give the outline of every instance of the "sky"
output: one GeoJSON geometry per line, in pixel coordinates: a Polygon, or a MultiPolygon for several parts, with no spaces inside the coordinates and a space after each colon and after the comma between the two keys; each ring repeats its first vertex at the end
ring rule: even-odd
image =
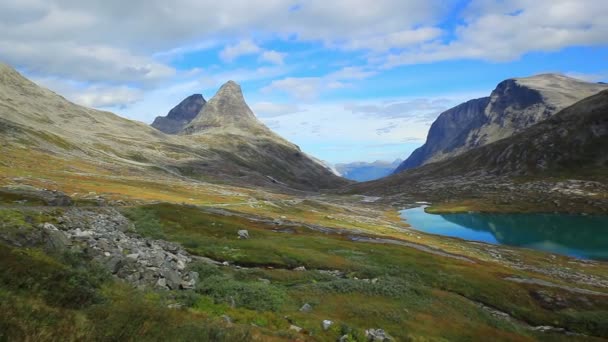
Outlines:
{"type": "Polygon", "coordinates": [[[128,118],[151,123],[156,116],[164,115],[184,98],[194,93],[202,93],[207,100],[229,79],[241,84],[247,102],[265,124],[309,153],[330,163],[403,159],[424,142],[430,125],[441,112],[469,99],[487,96],[503,79],[554,72],[595,82],[608,80],[608,0],[269,0],[259,1],[231,0],[214,1],[200,0],[0,0],[0,60],[15,67],[31,79],[82,105],[111,111],[128,118]]]}

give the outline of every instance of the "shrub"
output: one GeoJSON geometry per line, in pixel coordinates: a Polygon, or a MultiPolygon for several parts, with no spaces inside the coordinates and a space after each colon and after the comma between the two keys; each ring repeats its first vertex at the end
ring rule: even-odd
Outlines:
{"type": "Polygon", "coordinates": [[[162,225],[160,221],[156,215],[151,211],[147,210],[144,208],[139,207],[137,208],[132,208],[124,209],[123,213],[135,226],[136,231],[140,234],[154,239],[165,239],[162,225]]]}
{"type": "Polygon", "coordinates": [[[239,307],[243,307],[258,311],[276,311],[282,306],[286,299],[286,295],[283,289],[271,285],[258,282],[239,282],[228,276],[213,275],[200,281],[197,287],[197,292],[211,297],[218,303],[225,303],[239,307]]]}

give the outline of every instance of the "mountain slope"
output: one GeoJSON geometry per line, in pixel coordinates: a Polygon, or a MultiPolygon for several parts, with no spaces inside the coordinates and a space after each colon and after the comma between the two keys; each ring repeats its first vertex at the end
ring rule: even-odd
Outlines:
{"type": "Polygon", "coordinates": [[[345,185],[346,181],[334,175],[321,166],[303,157],[298,165],[302,170],[268,166],[274,164],[283,165],[283,159],[296,154],[294,145],[285,142],[280,147],[272,146],[282,153],[272,154],[255,150],[260,143],[248,141],[255,133],[240,136],[240,145],[231,140],[208,136],[204,139],[197,139],[192,136],[167,135],[145,124],[123,118],[111,113],[78,106],[51,91],[38,86],[24,77],[7,65],[0,64],[0,145],[4,151],[12,151],[16,153],[39,152],[61,158],[71,163],[84,162],[102,167],[114,173],[133,172],[146,177],[154,178],[160,175],[239,184],[249,186],[262,186],[310,190],[345,185]],[[246,154],[241,153],[244,146],[251,146],[246,154]],[[274,161],[274,157],[282,159],[274,161]]]}
{"type": "Polygon", "coordinates": [[[376,181],[354,185],[349,189],[358,192],[387,195],[409,192],[423,183],[439,185],[435,190],[449,194],[448,187],[470,187],[480,179],[489,184],[498,182],[492,180],[525,176],[533,178],[568,177],[598,181],[605,183],[608,179],[608,90],[583,100],[563,110],[557,114],[515,135],[472,150],[450,159],[429,164],[376,181]]]}
{"type": "Polygon", "coordinates": [[[206,101],[201,94],[193,94],[185,99],[175,107],[164,117],[159,116],[154,121],[151,126],[167,134],[176,134],[182,131],[197,115],[206,103],[206,101]]]}
{"type": "Polygon", "coordinates": [[[289,142],[273,132],[257,119],[245,101],[241,88],[236,82],[229,81],[220,88],[217,93],[203,108],[194,120],[186,127],[182,133],[188,139],[202,143],[216,153],[232,160],[236,165],[257,170],[268,176],[274,182],[291,184],[302,184],[309,188],[315,189],[336,187],[347,184],[345,180],[335,175],[327,166],[303,153],[299,147],[289,142]]]}
{"type": "Polygon", "coordinates": [[[560,75],[552,74],[544,74],[525,78],[511,79],[501,82],[488,98],[473,100],[442,113],[431,127],[425,144],[414,152],[408,159],[397,168],[396,173],[425,164],[442,160],[456,156],[470,150],[508,137],[550,117],[561,110],[585,98],[608,88],[606,85],[585,82],[560,75]]]}

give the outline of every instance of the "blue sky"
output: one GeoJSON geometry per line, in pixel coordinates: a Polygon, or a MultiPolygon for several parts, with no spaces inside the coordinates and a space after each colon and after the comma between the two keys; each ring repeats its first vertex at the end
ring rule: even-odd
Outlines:
{"type": "Polygon", "coordinates": [[[363,0],[268,0],[261,2],[238,0],[211,1],[177,0],[170,3],[159,0],[108,1],[30,0],[0,0],[0,59],[16,67],[34,80],[83,105],[109,110],[129,118],[150,123],[157,115],[165,115],[173,106],[192,93],[201,93],[209,100],[224,81],[233,80],[241,84],[247,101],[261,121],[308,152],[331,163],[402,159],[425,140],[429,126],[440,112],[466,100],[489,95],[498,82],[508,78],[550,72],[556,72],[594,82],[608,80],[608,0],[455,0],[451,1],[363,0]]]}

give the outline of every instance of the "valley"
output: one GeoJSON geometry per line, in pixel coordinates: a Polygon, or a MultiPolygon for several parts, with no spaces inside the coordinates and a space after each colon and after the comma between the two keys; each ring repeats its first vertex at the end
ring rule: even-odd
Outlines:
{"type": "Polygon", "coordinates": [[[215,96],[201,105],[196,117],[178,118],[165,134],[143,124],[76,105],[32,83],[7,66],[1,67],[0,83],[0,307],[5,314],[0,319],[0,340],[66,340],[359,341],[406,340],[591,341],[608,338],[608,263],[504,245],[495,245],[424,233],[402,220],[398,211],[429,202],[428,213],[533,213],[552,212],[606,215],[608,208],[608,183],[605,178],[606,92],[594,95],[525,130],[453,157],[370,182],[355,183],[345,180],[258,121],[234,81],[226,83],[215,96]],[[558,143],[569,140],[571,152],[558,143]]]}

